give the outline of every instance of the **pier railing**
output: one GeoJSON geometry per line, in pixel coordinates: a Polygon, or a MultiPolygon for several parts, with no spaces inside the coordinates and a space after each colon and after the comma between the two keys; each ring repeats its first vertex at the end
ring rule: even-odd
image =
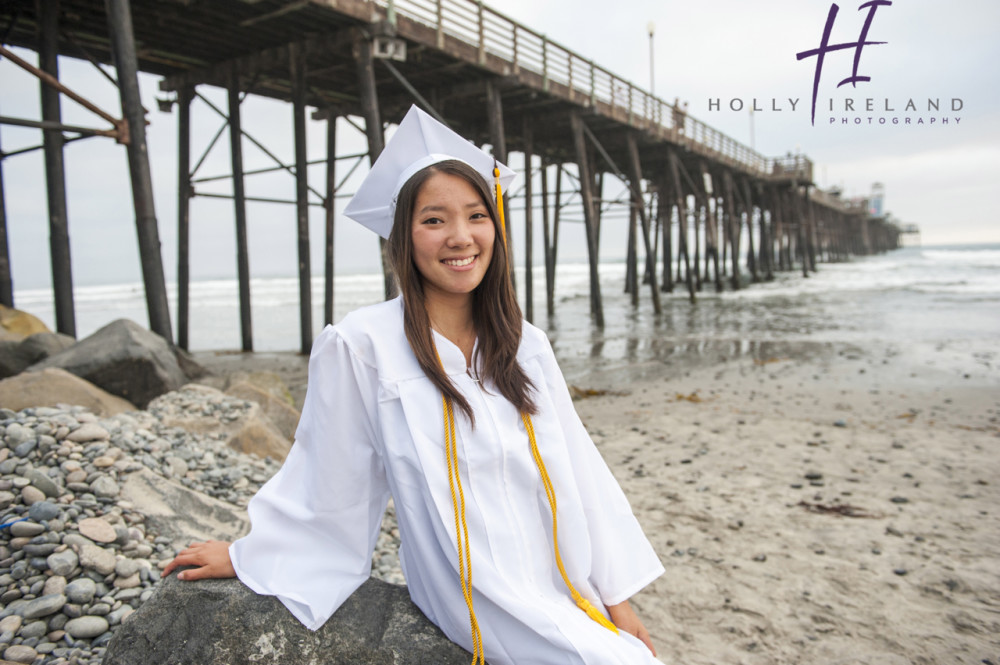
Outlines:
{"type": "Polygon", "coordinates": [[[784,158],[769,158],[691,116],[684,110],[655,96],[590,60],[551,40],[544,35],[484,5],[482,0],[376,0],[377,4],[386,8],[389,15],[398,12],[433,29],[437,36],[437,47],[443,48],[446,35],[477,48],[479,64],[485,64],[487,53],[509,63],[515,76],[522,68],[541,77],[543,92],[550,92],[550,85],[556,84],[568,91],[570,99],[601,110],[631,125],[639,126],[698,152],[715,157],[763,177],[775,175],[787,177],[790,166],[811,181],[812,165],[805,156],[796,156],[797,164],[789,165],[784,158]]]}

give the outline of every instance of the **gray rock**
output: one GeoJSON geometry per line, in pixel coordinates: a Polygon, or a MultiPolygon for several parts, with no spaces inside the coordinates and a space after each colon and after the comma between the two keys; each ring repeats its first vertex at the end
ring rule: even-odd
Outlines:
{"type": "MultiPolygon", "coordinates": [[[[131,321],[120,319],[111,323],[67,349],[31,366],[31,370],[53,367],[60,367],[88,381],[113,394],[124,398],[143,409],[154,397],[178,388],[188,382],[188,376],[181,367],[173,349],[163,338],[131,321]]],[[[186,363],[189,373],[195,371],[186,363]]]]}
{"type": "Polygon", "coordinates": [[[32,451],[34,451],[38,444],[37,439],[31,439],[16,446],[13,450],[15,456],[23,459],[28,457],[32,451]]]}
{"type": "Polygon", "coordinates": [[[115,571],[116,559],[115,555],[112,551],[106,550],[96,545],[85,545],[80,548],[79,556],[80,558],[80,564],[83,568],[87,568],[95,570],[102,575],[108,575],[115,571]]]}
{"type": "Polygon", "coordinates": [[[20,348],[21,341],[16,340],[0,340],[0,378],[4,378],[14,376],[18,374],[28,367],[33,361],[25,357],[20,348]]]}
{"type": "Polygon", "coordinates": [[[30,506],[36,503],[44,501],[46,497],[42,491],[31,485],[21,488],[21,496],[23,504],[30,506]]]}
{"type": "Polygon", "coordinates": [[[23,618],[18,615],[11,615],[0,619],[0,632],[12,632],[16,633],[21,627],[23,623],[23,618]]]}
{"type": "Polygon", "coordinates": [[[7,425],[5,437],[10,447],[15,447],[25,442],[35,440],[37,437],[33,430],[17,422],[7,425]]]}
{"type": "Polygon", "coordinates": [[[22,521],[11,525],[10,530],[11,535],[15,537],[33,537],[45,532],[45,528],[43,525],[28,521],[22,521]]]}
{"type": "Polygon", "coordinates": [[[70,575],[79,564],[79,558],[75,551],[71,549],[68,549],[51,554],[47,557],[47,564],[52,573],[57,576],[65,576],[70,575]]]}
{"type": "Polygon", "coordinates": [[[110,625],[114,626],[119,624],[130,616],[135,610],[131,605],[123,604],[117,609],[111,612],[107,617],[110,625]]]}
{"type": "Polygon", "coordinates": [[[83,605],[91,602],[96,594],[97,586],[95,581],[86,577],[78,577],[69,583],[65,590],[65,594],[71,603],[83,605]]]}
{"type": "Polygon", "coordinates": [[[42,592],[43,595],[60,594],[64,594],[65,588],[67,584],[67,580],[64,576],[54,573],[52,576],[45,580],[42,592]]]}
{"type": "Polygon", "coordinates": [[[60,594],[53,594],[40,597],[30,601],[23,610],[22,615],[25,619],[31,619],[49,616],[60,610],[67,603],[67,596],[60,594]]]}
{"type": "Polygon", "coordinates": [[[43,492],[48,498],[56,498],[62,493],[55,481],[39,469],[33,469],[27,472],[26,476],[34,486],[43,492]]]}
{"type": "Polygon", "coordinates": [[[253,662],[259,660],[279,665],[419,665],[427,663],[438,665],[468,665],[470,654],[447,639],[409,600],[406,588],[371,579],[356,591],[322,628],[314,633],[305,628],[274,597],[257,595],[235,579],[180,583],[173,575],[162,584],[158,592],[118,629],[108,646],[102,665],[197,665],[216,662],[253,662]]]}
{"type": "Polygon", "coordinates": [[[27,639],[34,638],[39,638],[48,632],[48,627],[46,621],[33,621],[22,628],[20,632],[20,637],[27,639]]]}
{"type": "Polygon", "coordinates": [[[84,423],[78,428],[72,431],[67,435],[66,440],[79,443],[83,443],[93,441],[104,441],[110,439],[110,434],[102,427],[94,423],[84,423]]]}
{"type": "Polygon", "coordinates": [[[55,519],[59,516],[61,509],[58,505],[45,500],[32,504],[29,509],[29,516],[32,520],[39,521],[47,521],[55,519]]]}
{"type": "Polygon", "coordinates": [[[78,618],[72,619],[66,623],[64,630],[72,637],[78,639],[93,638],[109,630],[109,624],[106,618],[97,616],[83,616],[78,618]]]}
{"type": "Polygon", "coordinates": [[[141,566],[139,562],[133,559],[124,558],[126,559],[121,559],[116,563],[115,572],[119,577],[129,577],[139,573],[141,566]]]}
{"type": "Polygon", "coordinates": [[[117,483],[110,477],[106,475],[102,475],[91,484],[91,488],[94,494],[99,497],[112,498],[117,497],[120,489],[117,483]]]}
{"type": "Polygon", "coordinates": [[[6,648],[3,653],[4,660],[16,663],[33,663],[37,655],[36,649],[23,645],[15,645],[6,648]]]}
{"type": "Polygon", "coordinates": [[[73,346],[76,342],[75,338],[61,333],[45,332],[31,335],[20,342],[18,352],[31,364],[40,361],[73,346]]]}

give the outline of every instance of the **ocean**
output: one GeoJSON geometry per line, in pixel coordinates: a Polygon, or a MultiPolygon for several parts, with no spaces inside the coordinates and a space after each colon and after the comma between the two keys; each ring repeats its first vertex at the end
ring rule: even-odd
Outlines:
{"type": "MultiPolygon", "coordinates": [[[[992,372],[1000,358],[1000,245],[912,247],[840,263],[824,263],[806,279],[797,271],[777,274],[776,279],[717,294],[707,283],[692,305],[682,284],[671,294],[662,294],[662,315],[654,315],[647,286],[640,291],[640,304],[636,309],[624,291],[625,263],[603,263],[599,267],[605,322],[603,331],[592,326],[589,309],[588,268],[586,264],[562,264],[557,271],[555,316],[545,315],[544,268],[534,269],[534,323],[548,332],[568,378],[601,371],[642,374],[698,362],[745,356],[763,360],[794,355],[805,349],[836,344],[863,347],[876,343],[906,354],[933,354],[937,362],[953,362],[955,372],[992,372]]],[[[197,281],[191,283],[190,344],[192,351],[239,349],[241,337],[236,279],[197,281]]],[[[254,278],[251,283],[254,349],[258,351],[297,351],[299,342],[298,285],[296,277],[254,278]]],[[[148,324],[141,283],[78,287],[75,291],[78,336],[83,338],[114,319],[125,318],[148,324]]],[[[335,321],[356,308],[382,300],[382,275],[366,274],[335,277],[335,321]]],[[[16,290],[15,305],[36,315],[54,330],[54,311],[50,289],[16,290]]],[[[312,283],[314,333],[322,327],[323,281],[317,276],[312,283]]],[[[167,285],[172,309],[176,304],[175,284],[167,285]]],[[[517,276],[523,305],[524,271],[517,276]]]]}

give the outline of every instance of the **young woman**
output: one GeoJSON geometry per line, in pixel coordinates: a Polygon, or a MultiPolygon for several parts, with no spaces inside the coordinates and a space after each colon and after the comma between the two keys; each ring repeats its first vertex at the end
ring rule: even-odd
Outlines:
{"type": "Polygon", "coordinates": [[[236,575],[255,592],[277,596],[308,628],[317,629],[370,574],[371,558],[388,497],[394,497],[400,532],[400,560],[412,600],[448,637],[473,653],[475,662],[517,665],[579,663],[599,665],[658,663],[647,631],[627,600],[664,571],[623,495],[579,419],[547,339],[540,330],[523,321],[512,286],[501,220],[483,173],[497,172],[494,161],[418,110],[412,108],[349,208],[361,222],[384,233],[389,227],[386,249],[401,296],[354,312],[318,336],[310,358],[308,391],[295,443],[282,468],[249,504],[252,533],[235,543],[197,543],[182,552],[163,572],[191,565],[178,576],[188,580],[236,575]],[[364,202],[380,199],[386,212],[366,216],[364,202]]]}

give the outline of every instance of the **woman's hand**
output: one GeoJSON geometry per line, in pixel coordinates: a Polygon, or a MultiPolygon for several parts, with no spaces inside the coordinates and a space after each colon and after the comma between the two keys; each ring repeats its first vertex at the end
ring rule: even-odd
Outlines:
{"type": "Polygon", "coordinates": [[[612,621],[620,630],[629,633],[636,637],[646,645],[655,657],[657,654],[651,640],[649,632],[642,623],[629,604],[627,600],[616,605],[606,606],[612,621]]]}
{"type": "Polygon", "coordinates": [[[228,551],[230,543],[222,541],[209,541],[204,543],[195,542],[178,554],[162,571],[161,577],[167,576],[176,568],[180,566],[195,566],[194,569],[182,571],[178,575],[178,579],[187,580],[192,580],[216,578],[227,578],[236,576],[228,551]]]}

